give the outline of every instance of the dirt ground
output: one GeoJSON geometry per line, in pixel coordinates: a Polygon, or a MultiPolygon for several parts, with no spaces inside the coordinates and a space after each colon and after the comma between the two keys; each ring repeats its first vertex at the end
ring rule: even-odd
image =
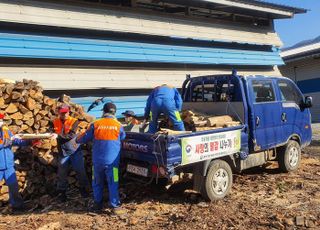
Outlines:
{"type": "MultiPolygon", "coordinates": [[[[123,207],[127,211],[126,215],[120,217],[112,215],[107,208],[103,214],[87,213],[86,208],[92,199],[82,200],[76,190],[69,193],[70,200],[63,204],[46,200],[44,196],[40,202],[43,206],[32,206],[34,202],[29,201],[28,205],[32,208],[25,213],[19,215],[5,214],[6,210],[2,210],[3,214],[0,214],[0,229],[94,229],[222,229],[320,229],[320,141],[314,140],[312,145],[303,150],[302,162],[299,171],[287,174],[281,173],[274,166],[248,171],[240,175],[235,175],[233,188],[231,194],[224,199],[216,202],[207,203],[197,194],[188,189],[191,183],[187,182],[172,187],[167,191],[161,191],[131,183],[122,188],[123,207]]],[[[315,138],[320,135],[320,125],[319,129],[315,129],[315,138]]]]}

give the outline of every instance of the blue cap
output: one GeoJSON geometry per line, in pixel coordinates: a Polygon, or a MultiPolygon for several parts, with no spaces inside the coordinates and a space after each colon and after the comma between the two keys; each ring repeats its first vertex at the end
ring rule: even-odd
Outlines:
{"type": "Polygon", "coordinates": [[[127,116],[136,117],[135,113],[133,112],[135,111],[130,110],[126,110],[126,111],[122,113],[122,115],[127,116]]]}

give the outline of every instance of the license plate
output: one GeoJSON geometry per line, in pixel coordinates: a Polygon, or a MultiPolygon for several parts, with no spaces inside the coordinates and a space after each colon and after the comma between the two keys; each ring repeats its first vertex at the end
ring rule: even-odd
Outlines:
{"type": "Polygon", "coordinates": [[[128,164],[127,167],[127,172],[128,172],[138,175],[146,177],[148,176],[148,169],[143,167],[136,166],[134,165],[128,164]]]}

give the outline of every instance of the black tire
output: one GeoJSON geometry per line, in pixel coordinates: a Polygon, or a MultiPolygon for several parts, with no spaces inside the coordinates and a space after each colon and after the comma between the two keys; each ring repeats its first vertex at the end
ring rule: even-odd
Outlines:
{"type": "Polygon", "coordinates": [[[201,193],[202,195],[206,200],[211,201],[223,199],[226,195],[228,195],[231,189],[233,181],[233,176],[232,171],[230,166],[226,161],[222,160],[215,160],[210,163],[206,177],[205,177],[201,193]],[[217,179],[221,181],[217,183],[217,179]]]}
{"type": "Polygon", "coordinates": [[[279,167],[282,172],[289,172],[294,171],[298,169],[301,161],[301,148],[298,142],[294,141],[295,140],[290,140],[287,144],[287,145],[280,149],[278,159],[279,167]]]}

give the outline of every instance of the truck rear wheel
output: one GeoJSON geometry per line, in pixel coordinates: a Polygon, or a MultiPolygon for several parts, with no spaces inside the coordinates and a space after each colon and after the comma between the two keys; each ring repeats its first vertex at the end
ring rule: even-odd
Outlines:
{"type": "Polygon", "coordinates": [[[300,164],[301,158],[301,148],[298,142],[291,140],[287,143],[287,145],[282,148],[279,154],[279,160],[278,158],[279,168],[280,168],[282,172],[288,172],[297,170],[300,164]]]}
{"type": "Polygon", "coordinates": [[[223,198],[230,192],[232,185],[233,177],[231,168],[227,162],[222,160],[215,160],[210,163],[207,174],[204,181],[203,186],[201,193],[204,198],[211,201],[218,200],[223,198]]]}

